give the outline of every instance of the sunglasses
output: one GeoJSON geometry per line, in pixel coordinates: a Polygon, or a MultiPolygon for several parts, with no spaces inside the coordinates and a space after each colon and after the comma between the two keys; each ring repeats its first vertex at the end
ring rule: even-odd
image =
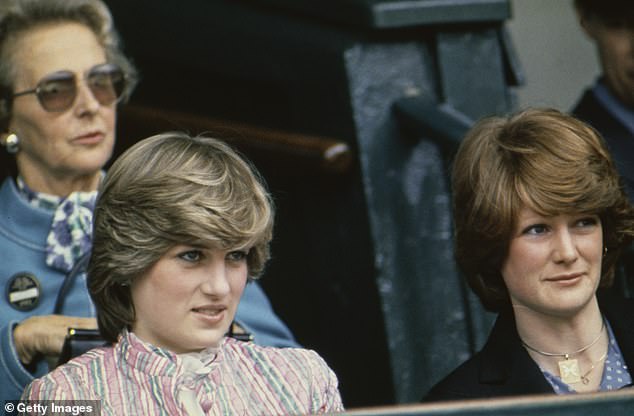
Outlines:
{"type": "MultiPolygon", "coordinates": [[[[17,97],[35,93],[43,109],[50,112],[62,112],[71,108],[77,96],[78,89],[76,76],[73,72],[64,70],[52,73],[40,80],[35,89],[15,93],[12,97],[17,97]]],[[[102,105],[107,106],[121,99],[127,85],[127,79],[122,69],[114,64],[107,63],[95,66],[88,71],[85,76],[86,83],[96,100],[102,105]]]]}

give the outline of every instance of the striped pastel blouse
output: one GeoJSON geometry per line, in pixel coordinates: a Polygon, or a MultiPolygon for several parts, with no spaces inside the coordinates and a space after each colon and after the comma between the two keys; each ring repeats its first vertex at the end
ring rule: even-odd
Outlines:
{"type": "Polygon", "coordinates": [[[92,350],[32,382],[23,393],[23,400],[100,400],[101,415],[301,415],[343,411],[336,375],[315,351],[295,348],[278,349],[225,338],[220,347],[195,354],[178,355],[144,342],[131,333],[125,332],[116,345],[92,350]]]}

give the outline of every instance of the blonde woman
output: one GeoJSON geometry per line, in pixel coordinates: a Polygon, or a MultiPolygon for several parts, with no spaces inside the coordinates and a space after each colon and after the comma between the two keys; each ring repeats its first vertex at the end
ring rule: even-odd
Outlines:
{"type": "Polygon", "coordinates": [[[343,409],[335,375],[315,352],[303,349],[263,347],[226,337],[245,286],[260,275],[268,258],[273,226],[273,209],[269,195],[254,170],[228,146],[214,139],[169,133],[146,139],[136,144],[114,163],[103,185],[95,213],[94,247],[88,270],[88,286],[96,307],[100,331],[114,346],[92,350],[30,384],[22,398],[32,400],[101,400],[102,415],[208,414],[279,415],[333,413],[343,409]]]}

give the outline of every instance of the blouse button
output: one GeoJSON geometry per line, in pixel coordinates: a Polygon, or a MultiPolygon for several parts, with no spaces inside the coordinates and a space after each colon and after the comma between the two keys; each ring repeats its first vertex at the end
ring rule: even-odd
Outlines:
{"type": "Polygon", "coordinates": [[[210,409],[211,409],[213,404],[211,400],[205,399],[201,404],[201,406],[204,412],[207,413],[208,413],[210,409]]]}
{"type": "Polygon", "coordinates": [[[196,384],[194,378],[188,375],[188,376],[183,377],[183,386],[189,389],[194,390],[196,384]]]}

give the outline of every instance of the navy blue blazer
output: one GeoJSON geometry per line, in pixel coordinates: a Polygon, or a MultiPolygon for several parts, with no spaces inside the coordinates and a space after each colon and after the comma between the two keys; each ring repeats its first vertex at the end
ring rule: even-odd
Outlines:
{"type": "MultiPolygon", "coordinates": [[[[546,380],[541,371],[522,345],[516,329],[514,315],[510,308],[499,315],[484,347],[471,358],[434,386],[423,399],[424,402],[450,400],[471,399],[537,394],[554,393],[553,388],[546,380]]],[[[634,300],[605,293],[599,296],[599,303],[602,311],[611,326],[628,368],[634,378],[634,326],[631,319],[634,313],[634,300]]]]}

